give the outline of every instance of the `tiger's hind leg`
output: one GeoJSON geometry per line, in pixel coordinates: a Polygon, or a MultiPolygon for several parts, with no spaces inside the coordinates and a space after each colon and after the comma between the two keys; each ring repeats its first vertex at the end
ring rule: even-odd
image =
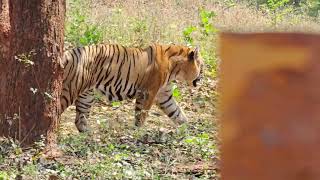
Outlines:
{"type": "Polygon", "coordinates": [[[92,105],[94,102],[93,89],[90,89],[79,95],[75,103],[76,107],[76,117],[75,122],[76,126],[80,133],[88,130],[87,124],[87,120],[89,117],[90,109],[92,105]]]}
{"type": "Polygon", "coordinates": [[[175,100],[174,100],[171,87],[170,85],[160,89],[159,93],[157,94],[156,101],[157,106],[175,123],[178,124],[182,124],[186,122],[187,122],[187,118],[184,113],[180,108],[175,100]]]}

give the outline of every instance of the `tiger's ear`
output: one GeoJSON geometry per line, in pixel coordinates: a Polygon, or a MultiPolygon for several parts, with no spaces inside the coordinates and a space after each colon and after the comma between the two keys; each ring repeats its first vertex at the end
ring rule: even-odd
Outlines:
{"type": "Polygon", "coordinates": [[[199,51],[200,51],[198,46],[188,54],[188,57],[189,61],[193,61],[199,57],[199,51]]]}

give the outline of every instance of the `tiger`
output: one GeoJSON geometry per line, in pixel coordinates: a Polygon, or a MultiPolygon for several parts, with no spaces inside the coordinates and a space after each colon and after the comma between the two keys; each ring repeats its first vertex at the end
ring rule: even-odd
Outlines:
{"type": "Polygon", "coordinates": [[[125,47],[118,44],[98,44],[74,48],[65,52],[61,64],[63,71],[63,86],[61,98],[61,108],[62,112],[68,107],[74,103],[76,107],[76,113],[75,124],[79,132],[88,131],[87,122],[90,110],[94,102],[94,90],[103,94],[109,102],[117,101],[121,101],[125,99],[135,99],[135,126],[140,127],[144,124],[148,112],[154,103],[176,124],[180,125],[188,121],[187,117],[178,105],[173,96],[173,91],[171,86],[173,81],[180,81],[192,86],[196,87],[203,75],[203,61],[201,57],[199,47],[193,48],[181,45],[172,45],[152,44],[144,48],[125,47]]]}

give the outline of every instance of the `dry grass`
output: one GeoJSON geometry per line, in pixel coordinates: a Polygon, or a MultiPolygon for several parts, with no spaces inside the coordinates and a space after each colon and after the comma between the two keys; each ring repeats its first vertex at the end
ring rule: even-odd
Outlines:
{"type": "MultiPolygon", "coordinates": [[[[151,42],[156,42],[167,43],[171,42],[184,44],[182,32],[185,28],[192,25],[197,25],[199,22],[199,9],[204,8],[210,11],[214,11],[217,15],[214,21],[214,25],[221,31],[244,32],[284,31],[312,32],[316,33],[320,32],[320,24],[305,15],[297,14],[289,9],[282,19],[275,25],[272,24],[272,14],[265,11],[259,11],[254,7],[250,7],[244,3],[228,7],[224,1],[218,0],[159,0],[155,1],[139,0],[120,0],[108,1],[101,0],[92,2],[92,20],[106,27],[105,40],[129,45],[133,45],[147,44],[151,42]]],[[[206,41],[207,46],[211,47],[215,47],[215,42],[206,41]]]]}
{"type": "MultiPolygon", "coordinates": [[[[96,104],[92,109],[89,124],[92,129],[91,134],[81,134],[76,131],[74,123],[75,113],[74,107],[70,107],[63,115],[59,132],[60,146],[66,155],[61,160],[49,161],[42,160],[39,155],[40,150],[30,149],[22,152],[21,148],[11,142],[2,143],[0,157],[0,177],[15,177],[21,174],[23,178],[44,179],[52,175],[65,179],[104,178],[121,179],[130,177],[134,179],[219,179],[219,167],[211,167],[219,158],[219,141],[217,133],[219,125],[216,115],[216,79],[212,76],[206,76],[202,86],[192,92],[181,86],[181,99],[179,103],[191,121],[186,126],[177,128],[156,108],[152,108],[146,126],[137,130],[133,125],[133,102],[124,103],[117,109],[103,103],[96,104]]],[[[210,20],[219,31],[244,32],[287,31],[320,32],[320,24],[306,16],[288,13],[275,25],[272,19],[274,16],[266,11],[258,11],[244,3],[232,5],[229,0],[92,0],[77,0],[89,3],[80,4],[82,9],[86,9],[88,4],[90,14],[88,19],[102,28],[105,42],[118,43],[129,46],[144,46],[153,42],[166,43],[186,44],[182,33],[185,28],[191,26],[200,26],[199,9],[203,8],[216,13],[216,17],[210,20]]],[[[216,51],[217,41],[217,33],[205,38],[196,31],[193,35],[196,44],[200,44],[205,54],[206,62],[215,70],[218,59],[216,51]]]]}
{"type": "Polygon", "coordinates": [[[259,11],[253,7],[249,7],[245,4],[241,4],[227,8],[221,5],[216,5],[211,9],[218,14],[215,23],[216,27],[222,31],[241,32],[268,32],[272,31],[289,32],[305,32],[320,33],[320,24],[310,17],[306,15],[289,13],[284,16],[276,25],[273,25],[272,20],[273,15],[267,12],[259,11]]]}
{"type": "MultiPolygon", "coordinates": [[[[203,86],[194,93],[190,93],[186,88],[181,87],[182,99],[179,103],[185,111],[190,120],[187,133],[177,137],[178,132],[168,118],[162,115],[157,108],[152,108],[147,123],[144,128],[137,130],[133,127],[133,103],[124,103],[121,107],[115,110],[105,105],[98,105],[93,108],[89,122],[92,129],[94,139],[99,139],[98,146],[100,147],[102,142],[118,146],[129,145],[131,149],[145,149],[151,152],[143,153],[144,157],[130,159],[133,163],[142,162],[142,164],[134,167],[135,174],[141,172],[145,173],[150,172],[157,174],[157,178],[180,179],[187,179],[199,177],[205,179],[219,179],[219,172],[215,167],[208,171],[202,165],[207,163],[215,164],[219,158],[217,129],[219,124],[216,116],[215,101],[215,81],[213,77],[207,76],[203,86]],[[213,143],[215,152],[208,159],[204,160],[199,152],[199,144],[185,145],[189,136],[196,138],[201,133],[209,133],[209,143],[213,143]],[[157,145],[148,144],[157,141],[157,135],[163,130],[174,133],[173,137],[167,133],[164,137],[172,139],[162,144],[160,149],[157,145]],[[96,124],[102,120],[104,124],[96,124]],[[140,140],[145,142],[141,145],[140,140]],[[124,136],[125,141],[121,142],[124,136]],[[173,144],[175,148],[170,148],[173,144]],[[189,169],[180,171],[182,169],[189,169]]],[[[191,26],[198,26],[200,21],[199,12],[200,8],[215,12],[217,16],[212,20],[215,27],[220,31],[243,32],[287,31],[320,32],[320,25],[305,15],[297,15],[285,14],[281,20],[275,25],[272,19],[273,15],[264,11],[257,11],[254,7],[250,7],[246,4],[238,4],[234,6],[229,6],[219,0],[159,0],[155,1],[139,0],[120,0],[106,1],[100,0],[91,2],[91,21],[98,24],[105,29],[104,41],[132,46],[144,46],[152,42],[186,44],[182,33],[185,28],[191,26]]],[[[207,38],[201,38],[200,34],[194,33],[195,44],[201,44],[206,53],[206,62],[215,61],[219,59],[216,55],[216,45],[217,41],[216,34],[207,38]]],[[[69,136],[74,136],[73,141],[77,141],[78,136],[73,123],[74,115],[74,106],[64,114],[61,134],[62,140],[69,136]]],[[[155,179],[156,175],[148,176],[145,174],[137,176],[139,177],[155,179]]],[[[92,172],[100,173],[96,170],[82,174],[90,176],[92,172]]],[[[115,149],[114,152],[124,153],[122,149],[115,149]]],[[[60,141],[68,146],[65,140],[60,141]]],[[[113,161],[107,165],[114,165],[113,161]]],[[[87,155],[88,160],[93,159],[87,155]]],[[[79,166],[75,165],[75,169],[79,166]]]]}
{"type": "MultiPolygon", "coordinates": [[[[184,28],[191,25],[196,25],[199,21],[198,9],[201,7],[208,7],[211,1],[197,0],[196,1],[190,0],[178,0],[174,1],[166,0],[159,1],[131,0],[123,0],[121,1],[112,1],[111,3],[108,1],[95,1],[92,5],[92,20],[106,27],[106,32],[105,36],[106,41],[114,41],[118,43],[130,45],[141,45],[139,44],[145,45],[153,42],[168,43],[172,42],[177,43],[184,43],[182,33],[184,28]]],[[[213,45],[208,42],[208,46],[213,45]]]]}

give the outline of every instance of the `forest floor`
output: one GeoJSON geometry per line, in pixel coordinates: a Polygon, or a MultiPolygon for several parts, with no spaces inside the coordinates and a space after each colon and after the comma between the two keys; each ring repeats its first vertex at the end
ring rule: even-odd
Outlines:
{"type": "Polygon", "coordinates": [[[36,143],[33,147],[21,148],[18,142],[8,139],[0,139],[0,179],[128,179],[220,179],[220,159],[218,130],[220,125],[217,115],[217,79],[219,59],[218,44],[218,33],[223,31],[234,32],[296,31],[311,32],[320,32],[320,26],[319,21],[306,15],[303,9],[298,10],[291,6],[280,7],[277,11],[265,9],[266,5],[258,8],[248,1],[195,0],[162,0],[156,1],[134,0],[114,0],[110,1],[100,0],[67,0],[67,7],[65,33],[66,48],[104,42],[116,43],[128,46],[146,46],[153,42],[165,44],[169,43],[200,45],[207,69],[205,78],[200,86],[196,88],[190,88],[177,84],[180,93],[176,93],[175,97],[189,119],[188,123],[178,127],[173,124],[158,108],[153,107],[149,113],[146,124],[140,128],[134,127],[134,101],[124,101],[120,103],[108,103],[100,96],[96,96],[97,102],[92,109],[88,120],[90,129],[89,133],[79,133],[76,129],[74,122],[75,116],[75,106],[70,107],[63,113],[58,133],[58,145],[63,153],[62,157],[50,160],[42,158],[43,149],[45,145],[43,140],[36,143]]]}
{"type": "Polygon", "coordinates": [[[196,88],[178,86],[181,94],[176,98],[189,119],[188,123],[178,127],[155,106],[150,111],[146,124],[140,128],[134,127],[134,101],[124,101],[120,103],[107,103],[101,96],[97,96],[98,101],[93,107],[88,120],[90,129],[89,133],[79,133],[74,125],[75,107],[71,106],[63,113],[59,130],[59,148],[63,151],[63,156],[52,160],[42,158],[43,141],[37,142],[33,148],[22,149],[18,144],[11,140],[6,139],[1,141],[0,152],[0,179],[11,179],[19,177],[23,179],[48,179],[48,177],[57,179],[219,179],[219,143],[217,134],[218,126],[216,115],[216,92],[216,80],[205,78],[200,86],[196,88]]]}

